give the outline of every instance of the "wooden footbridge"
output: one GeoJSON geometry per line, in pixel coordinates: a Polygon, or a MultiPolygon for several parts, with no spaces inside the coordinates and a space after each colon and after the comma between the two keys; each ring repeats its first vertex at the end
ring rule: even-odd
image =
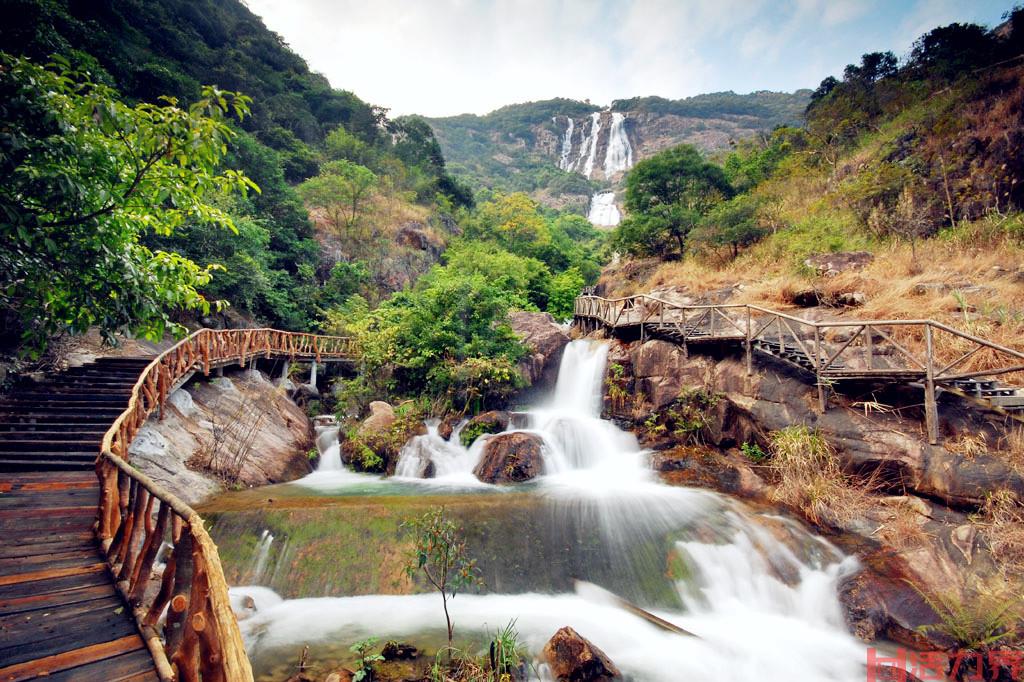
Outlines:
{"type": "Polygon", "coordinates": [[[152,413],[163,408],[167,396],[194,373],[262,358],[331,362],[355,360],[356,350],[351,339],[264,329],[218,330],[202,329],[155,358],[108,358],[58,374],[43,383],[22,386],[0,402],[0,519],[4,541],[0,549],[0,682],[14,682],[42,677],[53,680],[252,682],[252,673],[230,605],[217,551],[197,513],[130,465],[127,452],[134,436],[152,413]]]}
{"type": "Polygon", "coordinates": [[[686,353],[691,348],[732,347],[743,351],[748,374],[752,373],[755,353],[769,356],[812,375],[818,391],[819,409],[828,409],[827,390],[848,382],[894,382],[923,388],[926,428],[931,443],[938,443],[939,431],[936,397],[941,390],[979,401],[984,407],[1024,419],[1024,389],[1017,388],[1024,380],[1024,353],[963,332],[933,320],[851,320],[816,322],[751,304],[679,305],[654,296],[642,295],[609,299],[586,293],[575,300],[574,323],[588,330],[603,328],[615,336],[634,339],[659,338],[679,344],[686,353]]]}

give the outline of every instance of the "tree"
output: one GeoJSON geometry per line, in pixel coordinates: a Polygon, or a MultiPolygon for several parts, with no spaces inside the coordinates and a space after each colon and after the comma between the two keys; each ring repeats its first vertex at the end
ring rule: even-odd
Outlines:
{"type": "Polygon", "coordinates": [[[474,559],[469,558],[459,529],[455,522],[445,517],[444,507],[435,507],[420,518],[404,524],[413,534],[414,548],[405,572],[412,576],[419,572],[423,574],[429,583],[441,594],[446,621],[448,642],[448,663],[451,664],[451,657],[454,627],[447,605],[449,597],[453,599],[461,589],[483,584],[474,559]]]}
{"type": "Polygon", "coordinates": [[[766,231],[758,222],[757,213],[759,201],[751,195],[741,195],[729,201],[719,204],[706,215],[694,235],[695,240],[713,248],[726,246],[730,247],[733,259],[737,256],[740,248],[748,246],[759,240],[765,235],[766,231]]]}
{"type": "Polygon", "coordinates": [[[475,219],[466,225],[466,237],[495,241],[512,253],[519,255],[532,255],[535,249],[550,242],[550,233],[536,203],[525,194],[519,192],[508,195],[500,195],[480,206],[475,219]]]}
{"type": "Polygon", "coordinates": [[[620,247],[632,252],[665,255],[670,253],[675,245],[680,256],[684,253],[686,237],[702,218],[714,205],[732,196],[733,191],[722,168],[705,160],[697,149],[689,145],[681,145],[662,152],[637,164],[627,176],[625,206],[630,216],[617,228],[616,241],[620,247]]]}
{"type": "Polygon", "coordinates": [[[571,267],[552,278],[547,309],[557,320],[566,320],[573,316],[575,299],[580,293],[585,283],[584,277],[576,267],[571,267]]]}
{"type": "Polygon", "coordinates": [[[359,228],[367,215],[367,202],[377,185],[378,177],[365,166],[343,159],[325,163],[320,174],[302,183],[298,188],[298,192],[308,206],[322,209],[324,215],[338,236],[348,238],[354,246],[367,246],[360,243],[366,236],[359,228]]]}
{"type": "Polygon", "coordinates": [[[235,231],[231,217],[210,201],[216,196],[259,188],[240,171],[220,169],[228,143],[235,136],[226,118],[230,112],[241,118],[248,112],[248,97],[204,87],[202,97],[185,110],[171,97],[158,104],[125,105],[114,90],[59,59],[47,67],[0,52],[0,120],[4,121],[0,145],[0,307],[8,317],[19,319],[23,341],[38,352],[50,336],[63,332],[80,333],[95,325],[108,343],[120,332],[132,332],[157,340],[168,327],[179,333],[184,328],[170,321],[170,313],[186,309],[208,312],[211,304],[200,291],[210,282],[214,266],[202,267],[179,254],[146,248],[140,239],[147,234],[170,236],[187,224],[235,231]]]}

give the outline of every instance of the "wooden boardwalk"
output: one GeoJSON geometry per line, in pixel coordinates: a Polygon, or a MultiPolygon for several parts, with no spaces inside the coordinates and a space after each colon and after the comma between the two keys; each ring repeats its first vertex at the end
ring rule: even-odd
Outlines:
{"type": "Polygon", "coordinates": [[[115,415],[126,407],[136,376],[149,363],[149,358],[104,361],[65,372],[44,383],[24,386],[0,402],[0,530],[4,542],[0,548],[0,682],[12,682],[29,679],[127,681],[158,680],[152,657],[100,551],[94,528],[101,489],[93,466],[103,433],[115,415]]]}
{"type": "Polygon", "coordinates": [[[611,299],[585,293],[575,299],[574,323],[586,330],[602,329],[619,338],[632,339],[660,338],[680,345],[685,354],[689,348],[710,347],[740,349],[745,355],[748,376],[753,372],[753,355],[769,356],[814,377],[821,412],[828,408],[828,393],[844,382],[896,383],[923,388],[926,428],[931,444],[939,442],[937,397],[941,391],[957,395],[1014,419],[1024,420],[1024,353],[930,320],[853,320],[813,321],[754,305],[740,304],[683,305],[645,294],[611,299]]]}

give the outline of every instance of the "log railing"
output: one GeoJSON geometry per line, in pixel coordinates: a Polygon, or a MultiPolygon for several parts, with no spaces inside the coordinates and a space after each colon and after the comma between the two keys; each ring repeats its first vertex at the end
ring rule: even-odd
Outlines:
{"type": "Polygon", "coordinates": [[[936,383],[952,386],[955,382],[982,377],[1000,377],[1020,383],[1024,370],[1024,353],[964,332],[933,320],[853,320],[817,322],[751,304],[681,305],[645,294],[609,299],[587,293],[576,298],[574,308],[575,320],[609,328],[638,328],[642,339],[650,332],[668,333],[686,349],[689,344],[710,341],[742,342],[745,347],[748,374],[752,371],[752,349],[759,342],[772,345],[815,373],[820,407],[826,409],[825,386],[840,380],[894,380],[924,384],[926,425],[930,442],[938,442],[936,383]]]}
{"type": "Polygon", "coordinates": [[[169,392],[192,373],[235,362],[241,365],[261,356],[321,361],[354,359],[358,352],[352,339],[265,329],[223,330],[201,329],[152,360],[137,380],[126,408],[105,434],[97,464],[101,490],[96,531],[116,584],[131,608],[163,682],[251,682],[253,676],[236,621],[229,604],[227,587],[217,551],[197,512],[127,463],[129,444],[152,412],[163,407],[169,392]]]}

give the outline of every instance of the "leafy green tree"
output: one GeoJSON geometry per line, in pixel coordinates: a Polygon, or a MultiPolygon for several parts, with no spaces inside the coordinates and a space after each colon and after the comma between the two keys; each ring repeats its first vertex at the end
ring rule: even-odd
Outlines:
{"type": "Polygon", "coordinates": [[[451,662],[454,627],[447,605],[449,597],[454,599],[458,592],[469,587],[483,585],[474,559],[469,558],[460,530],[455,522],[445,517],[444,507],[435,507],[419,518],[403,525],[412,532],[414,548],[405,572],[412,576],[421,573],[432,587],[441,594],[447,628],[449,666],[451,662]]]}
{"type": "Polygon", "coordinates": [[[714,205],[732,196],[733,192],[724,172],[720,167],[705,160],[697,149],[689,145],[681,145],[661,152],[639,163],[630,171],[626,181],[626,206],[629,216],[617,229],[615,239],[619,246],[630,252],[667,255],[676,247],[680,256],[685,250],[687,236],[714,205]]]}
{"type": "Polygon", "coordinates": [[[139,241],[144,234],[171,235],[188,223],[235,231],[231,217],[210,201],[213,196],[259,188],[240,171],[219,169],[233,134],[227,118],[230,112],[241,118],[249,111],[247,97],[210,88],[186,110],[171,97],[159,104],[125,105],[112,88],[92,81],[88,74],[74,70],[62,59],[47,68],[0,52],[0,118],[5,122],[0,149],[0,308],[21,321],[23,340],[40,349],[48,337],[66,330],[77,334],[95,325],[109,342],[117,332],[132,332],[159,339],[168,327],[181,331],[168,315],[182,309],[209,311],[210,303],[200,291],[210,283],[213,267],[203,267],[175,253],[150,250],[139,241]]]}
{"type": "Polygon", "coordinates": [[[448,269],[453,272],[466,275],[483,275],[486,280],[507,293],[507,302],[510,308],[532,310],[542,309],[547,306],[551,281],[551,274],[547,266],[537,259],[520,256],[477,242],[462,242],[449,248],[445,255],[448,269]]]}
{"type": "Polygon", "coordinates": [[[347,131],[343,126],[339,126],[325,137],[324,143],[325,153],[330,160],[346,160],[367,167],[373,167],[378,157],[376,150],[361,139],[347,131]]]}
{"type": "Polygon", "coordinates": [[[563,320],[571,318],[573,314],[575,298],[580,294],[585,282],[584,278],[577,267],[571,267],[552,278],[547,309],[556,319],[563,320]]]}
{"type": "Polygon", "coordinates": [[[513,253],[519,255],[531,255],[533,250],[550,242],[550,235],[545,221],[538,209],[538,205],[524,193],[515,193],[508,195],[499,195],[479,207],[473,220],[468,223],[465,229],[466,237],[494,241],[513,253]]]}
{"type": "Polygon", "coordinates": [[[697,242],[713,248],[729,247],[733,258],[738,255],[739,249],[750,245],[758,241],[766,234],[766,230],[759,224],[757,213],[759,205],[757,198],[750,195],[740,195],[713,208],[702,220],[693,237],[697,242]]]}
{"type": "Polygon", "coordinates": [[[304,182],[297,188],[300,196],[311,207],[319,208],[338,236],[357,241],[366,237],[360,229],[368,216],[368,201],[377,185],[378,178],[370,169],[348,160],[340,159],[324,164],[320,174],[304,182]]]}

